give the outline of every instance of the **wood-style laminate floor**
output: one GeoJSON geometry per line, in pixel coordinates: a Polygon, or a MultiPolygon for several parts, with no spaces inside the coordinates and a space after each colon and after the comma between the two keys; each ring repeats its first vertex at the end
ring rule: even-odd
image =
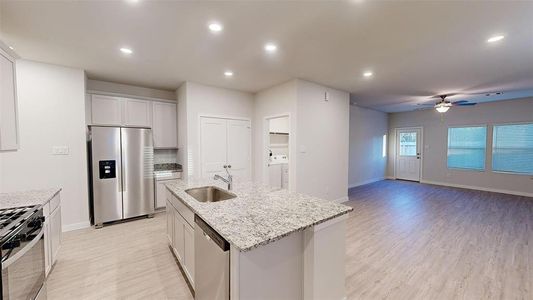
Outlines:
{"type": "Polygon", "coordinates": [[[193,298],[179,269],[168,247],[166,236],[166,221],[165,214],[161,213],[150,219],[142,219],[130,222],[112,225],[98,230],[92,228],[65,233],[63,239],[57,262],[47,281],[48,295],[49,300],[63,299],[67,300],[80,299],[178,299],[188,300],[193,298]]]}
{"type": "Polygon", "coordinates": [[[399,181],[386,180],[350,190],[350,201],[346,203],[354,208],[347,225],[347,290],[349,299],[533,299],[533,198],[399,181]]]}
{"type": "MultiPolygon", "coordinates": [[[[533,198],[522,197],[398,181],[383,181],[350,190],[349,204],[355,209],[348,219],[346,277],[348,299],[533,299],[533,198]]],[[[105,227],[99,230],[87,229],[65,233],[57,264],[48,279],[48,299],[193,299],[167,245],[164,213],[152,218],[105,227]]]]}

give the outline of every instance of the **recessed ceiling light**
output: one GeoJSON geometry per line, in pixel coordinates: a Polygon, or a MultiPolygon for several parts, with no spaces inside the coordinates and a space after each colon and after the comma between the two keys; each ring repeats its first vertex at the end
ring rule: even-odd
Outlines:
{"type": "Polygon", "coordinates": [[[133,50],[132,50],[128,48],[120,48],[120,51],[125,54],[129,54],[128,55],[133,53],[133,50]]]}
{"type": "Polygon", "coordinates": [[[276,52],[277,50],[277,45],[273,43],[266,43],[264,47],[265,51],[269,52],[270,53],[276,52]]]}
{"type": "Polygon", "coordinates": [[[363,75],[365,77],[372,77],[373,76],[373,72],[367,71],[368,72],[364,72],[363,75]]]}
{"type": "Polygon", "coordinates": [[[506,37],[503,35],[497,35],[492,37],[491,37],[486,41],[490,43],[491,43],[499,41],[504,39],[506,37]]]}
{"type": "Polygon", "coordinates": [[[213,22],[209,24],[208,27],[210,31],[215,33],[218,32],[222,31],[223,30],[223,26],[219,23],[215,22],[213,22]]]}
{"type": "Polygon", "coordinates": [[[228,70],[229,71],[225,71],[224,74],[226,77],[232,77],[234,75],[232,71],[228,70]]]}

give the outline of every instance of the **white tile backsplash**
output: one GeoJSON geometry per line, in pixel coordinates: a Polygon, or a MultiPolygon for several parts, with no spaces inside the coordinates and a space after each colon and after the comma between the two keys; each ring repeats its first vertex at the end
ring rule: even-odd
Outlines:
{"type": "Polygon", "coordinates": [[[154,152],[154,164],[171,163],[177,163],[177,149],[155,149],[154,152]]]}

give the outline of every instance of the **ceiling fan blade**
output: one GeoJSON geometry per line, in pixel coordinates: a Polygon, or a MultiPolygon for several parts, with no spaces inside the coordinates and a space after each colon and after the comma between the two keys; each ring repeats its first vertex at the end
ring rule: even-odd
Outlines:
{"type": "Polygon", "coordinates": [[[469,101],[467,100],[460,100],[458,101],[451,102],[453,103],[451,104],[458,105],[466,103],[469,103],[469,101]]]}
{"type": "Polygon", "coordinates": [[[472,106],[478,104],[476,103],[466,102],[468,103],[458,103],[460,104],[455,103],[452,105],[457,106],[472,106]]]}
{"type": "Polygon", "coordinates": [[[444,94],[434,95],[429,98],[432,99],[441,99],[443,95],[444,96],[447,97],[451,97],[462,94],[460,93],[446,93],[448,94],[444,94]]]}

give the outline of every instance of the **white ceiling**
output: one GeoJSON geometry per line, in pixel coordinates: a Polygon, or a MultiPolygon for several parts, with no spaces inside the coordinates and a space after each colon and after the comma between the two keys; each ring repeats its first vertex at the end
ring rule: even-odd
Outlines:
{"type": "Polygon", "coordinates": [[[512,95],[533,96],[533,2],[459,2],[455,1],[429,2],[377,2],[366,0],[339,2],[200,2],[160,2],[140,0],[136,2],[128,1],[1,1],[0,38],[9,45],[23,58],[86,69],[90,78],[173,90],[185,80],[246,91],[255,92],[296,77],[313,81],[350,92],[352,100],[360,105],[386,111],[411,110],[417,108],[416,103],[427,102],[429,96],[449,92],[472,92],[505,91],[500,98],[477,96],[467,98],[479,101],[500,100],[512,95]],[[225,30],[216,36],[208,31],[207,24],[213,20],[221,21],[225,30]],[[263,44],[273,40],[280,46],[276,55],[265,55],[263,44]],[[505,40],[491,45],[485,41],[494,34],[505,34],[505,40]],[[128,57],[117,51],[122,46],[132,47],[134,54],[128,57]],[[363,78],[362,73],[371,69],[375,75],[371,78],[363,78]],[[227,69],[233,70],[235,75],[229,79],[222,74],[227,69]]]}

